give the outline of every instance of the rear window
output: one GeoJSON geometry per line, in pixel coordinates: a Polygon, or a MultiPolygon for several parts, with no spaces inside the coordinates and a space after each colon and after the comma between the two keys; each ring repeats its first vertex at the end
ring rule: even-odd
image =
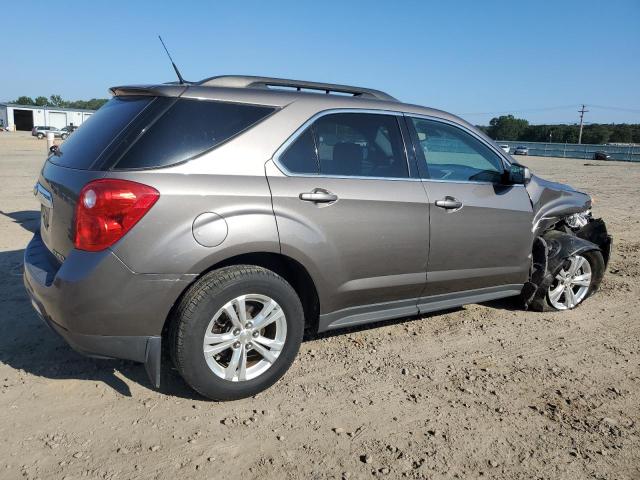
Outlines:
{"type": "Polygon", "coordinates": [[[154,97],[128,97],[114,97],[83,123],[84,124],[59,147],[59,155],[50,156],[49,161],[62,166],[79,169],[89,169],[111,142],[129,123],[135,117],[152,101],[154,97]]]}
{"type": "Polygon", "coordinates": [[[211,149],[250,127],[274,111],[273,107],[250,105],[191,99],[178,99],[169,109],[147,128],[132,146],[124,154],[116,164],[116,169],[135,169],[161,167],[185,161],[211,149]]]}

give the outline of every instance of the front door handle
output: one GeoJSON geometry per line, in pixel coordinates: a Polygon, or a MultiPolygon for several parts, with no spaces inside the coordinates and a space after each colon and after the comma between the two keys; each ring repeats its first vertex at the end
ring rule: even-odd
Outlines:
{"type": "Polygon", "coordinates": [[[447,196],[443,199],[434,201],[436,206],[442,208],[449,210],[457,210],[463,207],[463,203],[451,196],[447,196]]]}
{"type": "Polygon", "coordinates": [[[319,189],[315,189],[311,192],[307,192],[301,193],[299,195],[300,200],[312,202],[317,203],[329,203],[334,202],[338,200],[338,196],[332,193],[325,190],[319,189]]]}

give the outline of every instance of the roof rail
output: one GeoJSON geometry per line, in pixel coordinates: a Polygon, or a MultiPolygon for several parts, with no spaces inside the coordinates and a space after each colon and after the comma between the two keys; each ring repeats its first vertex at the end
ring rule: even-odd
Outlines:
{"type": "Polygon", "coordinates": [[[253,76],[219,76],[208,78],[196,83],[195,85],[213,87],[244,88],[262,88],[277,87],[292,88],[298,91],[307,90],[311,90],[322,91],[328,95],[332,92],[350,94],[356,97],[365,97],[390,101],[396,101],[398,100],[384,92],[373,89],[344,85],[276,78],[253,76]]]}

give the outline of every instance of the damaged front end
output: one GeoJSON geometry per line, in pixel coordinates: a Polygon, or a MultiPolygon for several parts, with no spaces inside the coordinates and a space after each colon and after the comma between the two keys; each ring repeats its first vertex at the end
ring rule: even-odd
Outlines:
{"type": "Polygon", "coordinates": [[[560,271],[566,267],[570,258],[592,251],[600,252],[604,265],[601,272],[593,278],[591,294],[597,289],[610,257],[612,240],[602,219],[594,219],[590,213],[591,201],[589,196],[570,187],[535,177],[528,188],[534,208],[534,236],[530,277],[523,287],[522,296],[526,309],[542,310],[549,290],[560,271]]]}

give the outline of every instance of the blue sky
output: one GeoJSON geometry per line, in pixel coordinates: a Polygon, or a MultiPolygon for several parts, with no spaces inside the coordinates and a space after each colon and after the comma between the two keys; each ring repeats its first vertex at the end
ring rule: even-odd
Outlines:
{"type": "Polygon", "coordinates": [[[640,0],[580,1],[422,1],[368,2],[360,1],[212,2],[184,0],[180,2],[75,2],[2,2],[3,44],[0,56],[0,100],[11,100],[21,95],[59,94],[68,99],[106,98],[109,85],[173,81],[174,75],[156,36],[162,34],[185,78],[195,80],[219,74],[254,74],[369,86],[387,91],[402,100],[452,111],[477,124],[487,124],[491,117],[508,111],[533,123],[577,122],[577,106],[585,102],[590,110],[585,119],[589,122],[640,122],[640,0]]]}

